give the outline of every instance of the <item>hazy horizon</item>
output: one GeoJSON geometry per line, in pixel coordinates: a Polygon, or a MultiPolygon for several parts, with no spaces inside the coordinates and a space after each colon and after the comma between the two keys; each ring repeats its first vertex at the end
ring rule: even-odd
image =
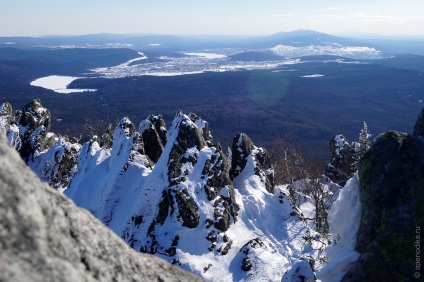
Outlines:
{"type": "Polygon", "coordinates": [[[353,3],[343,3],[333,0],[323,0],[318,3],[305,0],[294,2],[282,0],[271,0],[259,3],[252,0],[225,2],[221,0],[182,0],[178,1],[164,0],[154,2],[142,0],[105,1],[95,0],[84,1],[44,0],[39,1],[21,0],[0,0],[2,8],[0,12],[0,36],[80,35],[106,33],[117,34],[156,34],[181,35],[266,35],[284,31],[290,31],[302,29],[313,30],[334,35],[350,35],[409,36],[415,37],[424,35],[424,2],[420,0],[378,0],[372,1],[358,0],[353,3]]]}

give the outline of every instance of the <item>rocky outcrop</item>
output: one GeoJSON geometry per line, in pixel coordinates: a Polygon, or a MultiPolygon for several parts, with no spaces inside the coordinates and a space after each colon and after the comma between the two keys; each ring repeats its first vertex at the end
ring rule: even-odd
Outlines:
{"type": "Polygon", "coordinates": [[[209,125],[209,123],[201,118],[201,117],[193,113],[190,113],[189,115],[192,122],[196,124],[197,127],[201,130],[202,134],[203,137],[208,146],[211,147],[213,144],[213,139],[209,125]]]}
{"type": "Polygon", "coordinates": [[[266,186],[266,190],[270,193],[274,193],[274,172],[272,168],[270,157],[268,153],[264,148],[260,148],[256,147],[247,135],[243,133],[239,133],[234,137],[232,145],[232,158],[231,162],[230,177],[232,181],[245,169],[248,162],[249,158],[253,161],[254,165],[254,172],[261,180],[266,186]]]}
{"type": "Polygon", "coordinates": [[[19,127],[16,124],[16,118],[14,114],[13,113],[12,106],[8,103],[3,103],[0,107],[0,130],[2,130],[6,136],[8,140],[9,144],[11,144],[15,149],[19,151],[21,149],[22,143],[20,131],[19,127]]]}
{"type": "Polygon", "coordinates": [[[55,142],[55,135],[49,132],[51,124],[51,116],[49,111],[41,105],[41,101],[38,99],[34,99],[31,103],[25,105],[21,112],[17,112],[17,122],[21,127],[21,132],[22,146],[19,151],[22,157],[26,161],[33,160],[34,156],[39,153],[50,148],[55,142]]]}
{"type": "MultiPolygon", "coordinates": [[[[235,153],[239,167],[233,166],[230,178],[230,165],[218,142],[214,144],[208,123],[195,114],[186,115],[179,111],[167,133],[162,116],[149,116],[139,127],[140,133],[128,118],[123,118],[114,129],[110,126],[100,138],[95,136],[82,145],[69,142],[65,137],[55,136],[41,123],[39,127],[56,141],[52,146],[35,150],[26,162],[41,178],[73,200],[78,206],[83,207],[109,227],[131,247],[137,251],[151,253],[185,269],[192,271],[211,281],[218,280],[279,280],[286,269],[291,269],[292,260],[286,257],[300,258],[305,252],[317,257],[317,243],[298,245],[298,240],[309,229],[296,213],[286,190],[278,186],[274,195],[271,163],[266,150],[257,147],[242,133],[236,138],[241,144],[233,150],[242,154],[235,153]],[[297,231],[293,238],[286,230],[289,226],[297,231]],[[152,140],[156,145],[148,148],[148,143],[152,140]],[[152,148],[159,148],[154,156],[152,148]]],[[[91,258],[83,257],[83,266],[94,270],[91,258]]],[[[104,280],[114,280],[105,274],[95,274],[104,280]]],[[[107,251],[104,255],[114,257],[113,253],[107,251]]],[[[28,129],[17,122],[19,128],[28,129]]],[[[95,241],[96,236],[88,234],[95,241]]]]}
{"type": "Polygon", "coordinates": [[[338,184],[344,186],[346,182],[353,174],[356,170],[355,159],[355,148],[349,144],[348,140],[342,135],[337,135],[331,139],[329,144],[330,158],[331,160],[329,164],[327,164],[325,173],[333,182],[338,184]]]}
{"type": "MultiPolygon", "coordinates": [[[[197,117],[193,120],[179,110],[169,131],[169,141],[158,163],[166,163],[167,187],[162,192],[156,216],[151,223],[147,233],[152,240],[140,249],[144,251],[153,252],[162,252],[170,256],[175,256],[175,240],[168,246],[159,243],[157,239],[164,225],[174,224],[176,231],[180,226],[192,229],[203,230],[200,232],[207,232],[206,240],[212,242],[207,250],[212,251],[220,247],[220,252],[229,252],[225,248],[230,248],[231,244],[223,239],[230,225],[236,221],[238,206],[235,201],[233,187],[229,177],[227,163],[219,145],[215,146],[210,142],[206,142],[203,132],[204,127],[199,128],[196,124],[203,125],[208,123],[191,113],[191,117],[197,117]],[[209,206],[213,212],[212,217],[208,214],[204,214],[204,206],[209,206]],[[200,192],[197,187],[205,187],[200,192]],[[202,223],[201,218],[207,219],[202,223]]],[[[158,170],[164,169],[158,166],[158,170]]]]}
{"type": "Polygon", "coordinates": [[[313,268],[314,262],[311,258],[311,260],[305,259],[303,259],[294,264],[291,270],[286,272],[283,277],[281,281],[282,282],[293,282],[316,281],[316,276],[313,268]]]}
{"type": "Polygon", "coordinates": [[[246,243],[240,250],[240,255],[244,256],[243,257],[241,267],[242,270],[247,272],[252,270],[254,266],[255,262],[253,261],[256,256],[257,255],[255,253],[259,250],[260,253],[263,249],[267,249],[266,245],[258,238],[255,238],[246,243]]]}
{"type": "Polygon", "coordinates": [[[139,124],[139,131],[141,135],[144,144],[145,154],[155,163],[157,162],[163,151],[163,149],[166,143],[167,138],[166,136],[167,132],[165,123],[161,115],[157,116],[151,115],[144,120],[139,124]]]}
{"type": "Polygon", "coordinates": [[[421,240],[415,238],[419,238],[424,221],[424,138],[420,136],[424,128],[421,114],[415,126],[413,135],[391,131],[385,133],[377,137],[375,142],[369,151],[364,156],[359,163],[360,194],[363,210],[361,224],[358,232],[356,250],[362,254],[358,261],[345,276],[343,281],[405,281],[412,280],[417,269],[416,249],[424,247],[421,240]]]}
{"type": "Polygon", "coordinates": [[[200,281],[198,277],[177,268],[158,258],[148,255],[137,253],[129,248],[125,243],[88,212],[78,208],[70,201],[60,194],[39,181],[38,177],[28,169],[17,153],[8,144],[4,135],[0,132],[0,186],[3,190],[0,194],[0,266],[0,281],[200,281]]]}
{"type": "Polygon", "coordinates": [[[206,146],[206,142],[198,129],[186,116],[179,112],[176,117],[177,121],[173,125],[178,131],[174,144],[169,155],[168,170],[168,180],[170,186],[178,184],[186,179],[185,175],[186,173],[183,168],[184,165],[189,163],[193,166],[196,162],[198,153],[194,152],[200,150],[206,146]],[[189,152],[190,149],[193,152],[189,152]]]}
{"type": "Polygon", "coordinates": [[[39,175],[42,180],[46,181],[49,185],[55,189],[60,190],[66,189],[77,170],[77,165],[78,159],[81,149],[81,145],[67,141],[65,137],[60,137],[48,151],[28,161],[28,166],[39,175]]]}

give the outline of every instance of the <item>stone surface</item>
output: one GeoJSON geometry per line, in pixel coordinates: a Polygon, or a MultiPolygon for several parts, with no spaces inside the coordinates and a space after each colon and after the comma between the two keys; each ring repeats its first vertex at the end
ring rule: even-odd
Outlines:
{"type": "Polygon", "coordinates": [[[124,242],[87,211],[78,208],[68,199],[39,181],[38,177],[26,166],[14,149],[9,146],[4,135],[0,133],[0,240],[0,281],[195,281],[200,279],[193,275],[173,266],[158,258],[148,255],[137,253],[129,248],[124,242]]]}
{"type": "Polygon", "coordinates": [[[22,143],[20,131],[19,127],[16,124],[16,117],[13,113],[13,111],[12,106],[8,103],[7,102],[0,105],[0,130],[4,132],[6,134],[9,144],[11,144],[15,149],[19,151],[21,149],[22,143]]]}
{"type": "Polygon", "coordinates": [[[21,125],[21,133],[22,145],[19,151],[22,158],[27,162],[33,159],[34,155],[42,151],[50,148],[55,142],[55,138],[54,134],[48,134],[51,126],[51,118],[50,111],[43,107],[39,99],[34,99],[33,101],[23,107],[22,111],[17,113],[17,123],[21,125]]]}
{"type": "Polygon", "coordinates": [[[259,148],[255,146],[251,140],[247,135],[243,133],[239,133],[234,137],[231,150],[232,159],[231,160],[230,177],[233,181],[245,168],[249,157],[253,157],[255,168],[255,174],[260,177],[265,184],[266,190],[271,193],[274,193],[274,171],[273,171],[270,157],[267,151],[263,148],[259,148]]]}
{"type": "Polygon", "coordinates": [[[356,170],[355,159],[354,160],[355,154],[354,149],[349,143],[347,139],[342,135],[336,135],[331,139],[329,143],[330,158],[330,162],[331,163],[327,164],[325,174],[334,182],[340,185],[344,185],[346,182],[353,174],[356,170]]]}
{"type": "Polygon", "coordinates": [[[139,126],[139,131],[142,137],[144,145],[145,153],[155,164],[161,155],[163,151],[164,147],[166,143],[166,132],[167,134],[165,123],[161,115],[157,116],[151,115],[141,122],[139,126]]]}
{"type": "MultiPolygon", "coordinates": [[[[360,189],[360,196],[363,208],[361,223],[358,233],[356,249],[361,255],[358,261],[345,276],[343,281],[411,281],[416,270],[416,235],[420,235],[424,222],[424,138],[420,136],[410,135],[393,131],[389,131],[379,136],[371,148],[360,161],[359,167],[360,189]]],[[[423,243],[419,239],[418,247],[422,249],[423,243]]]]}

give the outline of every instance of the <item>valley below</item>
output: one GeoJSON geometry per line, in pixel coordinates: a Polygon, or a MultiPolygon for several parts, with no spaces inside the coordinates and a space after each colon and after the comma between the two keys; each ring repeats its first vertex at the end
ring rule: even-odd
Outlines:
{"type": "MultiPolygon", "coordinates": [[[[367,122],[373,136],[390,129],[408,132],[423,104],[424,91],[422,55],[399,55],[395,53],[404,51],[376,44],[311,32],[279,34],[263,38],[223,40],[205,40],[160,36],[129,37],[117,39],[94,37],[89,45],[80,38],[32,39],[15,39],[12,45],[9,39],[0,40],[0,100],[9,102],[16,107],[38,97],[52,112],[52,126],[59,133],[73,137],[89,138],[93,133],[101,135],[111,122],[114,126],[117,120],[125,116],[137,122],[150,114],[162,114],[169,125],[177,111],[193,112],[209,121],[214,130],[215,138],[225,147],[230,146],[232,135],[244,131],[259,145],[269,148],[276,139],[292,139],[309,155],[328,156],[328,142],[334,135],[342,133],[350,140],[356,140],[363,121],[367,122]],[[50,83],[65,77],[73,77],[56,87],[50,83]],[[88,120],[92,125],[89,131],[85,125],[88,120]],[[44,80],[47,84],[34,83],[44,80]]],[[[90,42],[89,35],[83,39],[90,42]]]]}

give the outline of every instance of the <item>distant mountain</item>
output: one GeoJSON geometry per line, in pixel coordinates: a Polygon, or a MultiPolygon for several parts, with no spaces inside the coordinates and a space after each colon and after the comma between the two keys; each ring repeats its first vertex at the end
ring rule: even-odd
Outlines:
{"type": "Polygon", "coordinates": [[[410,53],[423,54],[424,41],[419,39],[358,39],[331,35],[310,30],[299,30],[288,32],[281,32],[269,35],[261,36],[223,36],[193,35],[164,35],[144,34],[140,35],[136,34],[102,34],[63,36],[61,35],[55,35],[39,37],[0,37],[0,46],[4,45],[22,47],[67,47],[102,48],[125,47],[137,49],[156,48],[187,50],[192,50],[216,48],[239,48],[258,49],[271,48],[277,45],[284,45],[296,47],[317,46],[332,44],[339,44],[344,46],[357,47],[366,47],[378,49],[385,53],[410,53]]]}

